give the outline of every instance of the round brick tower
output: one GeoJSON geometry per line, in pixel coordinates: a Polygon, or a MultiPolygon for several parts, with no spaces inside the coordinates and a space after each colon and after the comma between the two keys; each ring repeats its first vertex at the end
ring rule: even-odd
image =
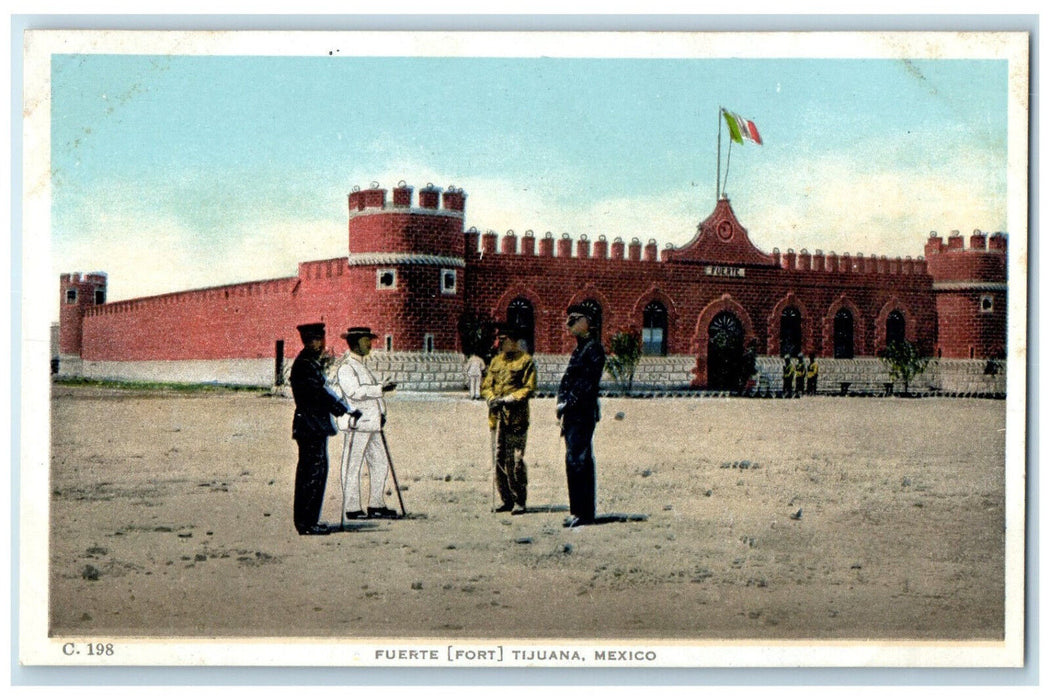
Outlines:
{"type": "Polygon", "coordinates": [[[419,191],[416,207],[412,205],[413,189],[402,182],[394,188],[392,200],[387,201],[387,191],[374,183],[369,189],[349,193],[348,251],[351,325],[369,325],[380,338],[373,343],[376,349],[397,351],[452,352],[458,349],[457,323],[464,308],[465,235],[463,230],[465,195],[461,190],[450,188],[444,191],[429,184],[419,191]]]}
{"type": "Polygon", "coordinates": [[[998,233],[988,236],[977,230],[971,235],[969,249],[965,248],[963,238],[958,231],[953,231],[946,242],[934,232],[927,241],[925,251],[928,271],[933,280],[938,322],[937,353],[942,357],[963,359],[1004,357],[1006,339],[1006,235],[998,233]]]}

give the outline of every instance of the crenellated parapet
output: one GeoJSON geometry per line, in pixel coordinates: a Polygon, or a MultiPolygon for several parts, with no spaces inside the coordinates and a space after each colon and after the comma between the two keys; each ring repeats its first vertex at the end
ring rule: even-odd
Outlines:
{"type": "Polygon", "coordinates": [[[927,273],[926,261],[921,256],[914,259],[910,256],[889,258],[886,256],[866,255],[862,253],[851,254],[847,253],[838,254],[833,251],[826,253],[819,249],[811,253],[804,249],[796,253],[792,248],[782,253],[778,248],[774,248],[772,256],[777,266],[787,271],[832,273],[860,275],[878,275],[901,276],[923,275],[927,273]]]}
{"type": "MultiPolygon", "coordinates": [[[[574,239],[569,233],[563,233],[558,237],[548,231],[539,240],[531,229],[520,236],[510,229],[502,235],[490,229],[481,235],[475,228],[464,233],[468,251],[476,251],[481,257],[498,256],[525,258],[536,257],[581,260],[605,260],[649,263],[674,261],[679,249],[668,243],[662,251],[655,239],[649,239],[644,245],[637,236],[628,242],[617,236],[610,242],[604,234],[592,242],[585,233],[574,239]]],[[[771,257],[775,267],[792,272],[815,272],[860,275],[914,276],[927,275],[927,261],[922,257],[895,257],[831,252],[825,253],[819,249],[811,253],[805,249],[797,252],[791,248],[784,252],[774,247],[771,257]]]]}
{"type": "MultiPolygon", "coordinates": [[[[380,187],[375,181],[366,189],[355,187],[347,196],[350,217],[364,213],[375,213],[374,209],[400,211],[412,209],[412,197],[414,188],[401,181],[393,190],[391,200],[387,201],[387,190],[380,187]]],[[[417,209],[430,213],[442,213],[462,217],[465,209],[466,195],[463,190],[452,186],[444,190],[429,183],[418,192],[417,209]]]]}
{"type": "Polygon", "coordinates": [[[388,200],[387,191],[374,182],[368,189],[356,189],[348,195],[349,216],[348,223],[348,261],[350,266],[374,265],[378,256],[385,256],[383,265],[404,262],[421,255],[435,257],[447,265],[462,267],[466,250],[463,223],[466,196],[463,190],[451,186],[444,190],[429,183],[420,190],[413,207],[413,189],[402,181],[394,188],[392,197],[388,200]]]}
{"type": "Polygon", "coordinates": [[[476,251],[482,257],[495,255],[522,258],[552,258],[582,260],[606,260],[636,262],[662,262],[673,249],[671,243],[661,252],[655,239],[650,239],[644,246],[639,238],[633,238],[627,243],[619,236],[610,241],[604,234],[592,242],[585,233],[575,239],[567,232],[557,238],[548,230],[539,240],[531,229],[520,237],[511,229],[502,235],[490,230],[481,235],[473,228],[465,233],[468,251],[476,251]]]}
{"type": "MultiPolygon", "coordinates": [[[[291,294],[300,278],[290,277],[241,283],[169,293],[112,302],[90,308],[85,311],[84,317],[94,317],[136,313],[157,314],[171,313],[173,307],[204,305],[226,304],[240,300],[257,300],[267,296],[285,300],[291,294]]],[[[329,265],[312,269],[312,273],[319,277],[325,267],[330,273],[345,261],[341,258],[329,261],[315,261],[319,263],[334,263],[329,265]]],[[[300,263],[300,274],[305,266],[310,270],[314,263],[300,263]]]]}
{"type": "Polygon", "coordinates": [[[934,231],[930,235],[925,245],[925,251],[928,262],[929,273],[934,278],[935,288],[940,284],[967,283],[1006,284],[1006,258],[1007,238],[1005,234],[1000,232],[989,235],[979,230],[974,230],[969,238],[969,247],[964,246],[964,239],[958,230],[953,230],[946,241],[934,231]]]}

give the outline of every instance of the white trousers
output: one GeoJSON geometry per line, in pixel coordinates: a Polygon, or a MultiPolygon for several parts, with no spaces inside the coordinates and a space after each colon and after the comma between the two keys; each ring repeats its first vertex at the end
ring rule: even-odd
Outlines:
{"type": "Polygon", "coordinates": [[[468,378],[470,398],[473,399],[480,398],[480,389],[482,377],[478,376],[469,376],[468,378]]]}
{"type": "Polygon", "coordinates": [[[341,465],[341,483],[343,494],[343,514],[361,510],[361,489],[362,465],[366,460],[369,467],[370,489],[368,507],[375,508],[385,507],[384,494],[389,465],[381,433],[357,431],[352,430],[345,433],[341,465]]]}

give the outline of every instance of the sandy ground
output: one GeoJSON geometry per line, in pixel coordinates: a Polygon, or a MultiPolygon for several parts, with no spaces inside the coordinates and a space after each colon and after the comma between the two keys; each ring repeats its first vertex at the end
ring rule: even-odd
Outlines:
{"type": "MultiPolygon", "coordinates": [[[[485,407],[460,395],[393,395],[387,433],[409,518],[398,521],[370,521],[326,537],[298,537],[290,523],[296,445],[290,438],[292,400],[236,391],[187,395],[57,386],[52,395],[50,602],[51,635],[411,637],[731,639],[1000,639],[1004,629],[1004,402],[985,400],[814,397],[795,401],[732,399],[607,399],[596,435],[599,511],[612,522],[584,528],[563,529],[567,505],[562,449],[550,399],[535,400],[528,449],[531,512],[518,516],[491,513],[492,477],[485,407]]],[[[340,439],[333,439],[324,520],[338,522],[340,439]]]]}

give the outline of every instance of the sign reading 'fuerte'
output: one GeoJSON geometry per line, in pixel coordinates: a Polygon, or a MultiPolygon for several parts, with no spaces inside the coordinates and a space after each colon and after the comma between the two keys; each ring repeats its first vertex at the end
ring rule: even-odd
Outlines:
{"type": "Polygon", "coordinates": [[[708,276],[727,277],[743,278],[745,275],[745,268],[741,267],[717,266],[708,265],[704,267],[704,274],[708,276]]]}

